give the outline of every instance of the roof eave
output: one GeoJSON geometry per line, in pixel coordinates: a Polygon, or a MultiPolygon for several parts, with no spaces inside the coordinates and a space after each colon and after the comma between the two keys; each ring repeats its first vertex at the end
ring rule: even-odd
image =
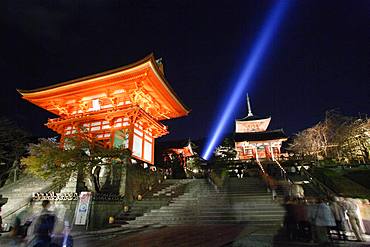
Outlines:
{"type": "Polygon", "coordinates": [[[38,93],[59,87],[60,87],[77,83],[92,79],[103,76],[129,69],[145,63],[149,61],[155,61],[154,54],[152,53],[140,60],[130,64],[98,73],[78,78],[55,84],[30,90],[18,89],[17,90],[21,95],[26,96],[27,94],[38,93]]]}
{"type": "Polygon", "coordinates": [[[183,109],[185,114],[184,116],[187,116],[191,110],[186,106],[173,89],[168,82],[163,73],[160,69],[155,59],[154,55],[153,55],[150,60],[151,64],[152,64],[154,69],[160,80],[161,80],[172,95],[173,97],[183,109]]]}

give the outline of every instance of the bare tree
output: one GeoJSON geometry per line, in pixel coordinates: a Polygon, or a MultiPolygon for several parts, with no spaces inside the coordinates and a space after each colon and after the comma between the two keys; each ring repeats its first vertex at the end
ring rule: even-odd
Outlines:
{"type": "Polygon", "coordinates": [[[289,148],[292,151],[297,155],[309,160],[331,160],[331,161],[351,163],[352,162],[369,163],[370,159],[370,120],[367,118],[356,118],[344,116],[335,111],[328,111],[324,121],[320,122],[315,125],[296,134],[289,148]]]}

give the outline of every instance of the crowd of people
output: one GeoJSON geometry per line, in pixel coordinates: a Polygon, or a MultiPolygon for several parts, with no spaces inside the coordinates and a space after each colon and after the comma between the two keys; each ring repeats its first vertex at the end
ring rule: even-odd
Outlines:
{"type": "Polygon", "coordinates": [[[278,180],[273,177],[262,173],[262,177],[265,182],[268,191],[272,193],[272,199],[275,200],[279,189],[284,199],[283,204],[286,210],[284,226],[288,237],[291,240],[316,242],[324,245],[329,244],[333,239],[342,240],[353,240],[362,242],[366,241],[366,235],[370,235],[370,204],[368,199],[358,199],[339,197],[334,196],[328,197],[312,197],[306,198],[302,184],[292,183],[286,180],[278,180]]]}
{"type": "Polygon", "coordinates": [[[370,205],[368,200],[364,200],[340,197],[334,197],[330,199],[324,198],[313,199],[308,200],[295,198],[288,198],[284,203],[286,210],[285,224],[289,239],[313,241],[321,243],[327,243],[334,238],[342,240],[350,240],[365,241],[365,234],[370,234],[370,205]]]}
{"type": "Polygon", "coordinates": [[[64,229],[58,234],[55,228],[57,224],[57,217],[50,208],[51,204],[49,200],[43,200],[42,203],[42,208],[40,212],[27,218],[23,224],[21,218],[23,217],[19,214],[16,218],[10,233],[11,240],[10,241],[10,246],[44,247],[69,247],[73,246],[73,240],[70,234],[71,229],[68,222],[64,222],[64,229]]]}
{"type": "Polygon", "coordinates": [[[354,240],[364,242],[366,234],[370,234],[370,205],[368,200],[364,200],[340,197],[324,198],[312,198],[308,200],[301,198],[295,198],[287,197],[284,204],[286,211],[286,215],[284,225],[287,231],[288,239],[293,240],[313,241],[324,244],[330,243],[333,239],[344,240],[354,240]]]}

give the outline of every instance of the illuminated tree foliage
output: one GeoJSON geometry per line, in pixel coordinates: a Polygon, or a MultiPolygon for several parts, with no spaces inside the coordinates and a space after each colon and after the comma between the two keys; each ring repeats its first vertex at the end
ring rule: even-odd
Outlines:
{"type": "Polygon", "coordinates": [[[327,112],[325,120],[311,127],[300,132],[294,137],[293,142],[290,146],[289,149],[302,158],[308,160],[321,160],[345,163],[370,163],[370,120],[367,118],[356,118],[344,116],[334,111],[327,112]]]}
{"type": "Polygon", "coordinates": [[[186,168],[191,171],[196,170],[194,169],[201,170],[202,159],[200,156],[199,152],[199,148],[195,143],[191,142],[190,143],[191,147],[193,151],[193,155],[187,158],[186,164],[186,168]]]}
{"type": "Polygon", "coordinates": [[[203,177],[204,173],[204,169],[205,167],[203,161],[204,163],[204,161],[197,152],[193,156],[189,157],[188,158],[186,164],[186,171],[187,177],[191,177],[189,178],[196,177],[203,177]]]}
{"type": "Polygon", "coordinates": [[[90,190],[97,192],[100,190],[99,184],[95,182],[98,177],[94,176],[96,168],[105,165],[110,165],[114,163],[126,163],[131,154],[129,150],[117,148],[108,149],[92,145],[88,142],[83,140],[70,140],[73,144],[74,148],[62,149],[60,143],[53,139],[47,139],[41,138],[37,144],[29,144],[29,155],[22,158],[21,162],[30,173],[42,178],[52,178],[57,182],[66,182],[69,178],[72,172],[76,172],[86,180],[88,181],[91,186],[90,190]]]}
{"type": "Polygon", "coordinates": [[[200,156],[197,154],[194,155],[188,158],[187,162],[186,163],[187,169],[191,170],[198,169],[198,171],[201,167],[202,160],[200,156]]]}
{"type": "Polygon", "coordinates": [[[215,159],[216,163],[224,163],[228,161],[233,160],[236,158],[237,152],[235,149],[235,146],[233,140],[229,138],[225,138],[223,141],[223,143],[218,147],[217,148],[215,152],[215,159]]]}

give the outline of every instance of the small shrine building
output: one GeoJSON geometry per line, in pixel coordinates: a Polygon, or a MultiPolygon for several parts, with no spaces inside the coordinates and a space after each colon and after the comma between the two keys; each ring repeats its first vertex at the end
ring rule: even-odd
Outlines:
{"type": "Polygon", "coordinates": [[[251,110],[250,100],[247,94],[247,101],[248,115],[241,119],[237,119],[235,122],[236,129],[234,135],[235,144],[235,148],[237,152],[237,159],[242,160],[247,160],[254,159],[258,161],[263,160],[274,160],[279,159],[281,152],[281,148],[282,142],[288,140],[282,129],[271,130],[267,130],[272,117],[259,117],[253,114],[251,110]]]}
{"type": "Polygon", "coordinates": [[[160,151],[163,157],[161,161],[167,162],[167,161],[172,159],[176,157],[172,157],[173,155],[177,156],[176,158],[180,159],[181,166],[186,167],[186,164],[189,158],[193,157],[196,153],[193,148],[195,144],[191,142],[190,138],[186,140],[172,141],[170,141],[163,143],[160,151]]]}
{"type": "Polygon", "coordinates": [[[48,119],[46,126],[61,135],[61,142],[64,146],[68,145],[68,138],[77,137],[85,138],[96,145],[108,148],[115,147],[130,149],[134,158],[153,164],[154,160],[154,147],[155,139],[169,133],[168,128],[160,122],[164,120],[186,116],[189,112],[164,77],[163,64],[151,54],[138,62],[119,68],[45,87],[31,90],[18,90],[24,99],[58,116],[57,118],[48,119]]]}

